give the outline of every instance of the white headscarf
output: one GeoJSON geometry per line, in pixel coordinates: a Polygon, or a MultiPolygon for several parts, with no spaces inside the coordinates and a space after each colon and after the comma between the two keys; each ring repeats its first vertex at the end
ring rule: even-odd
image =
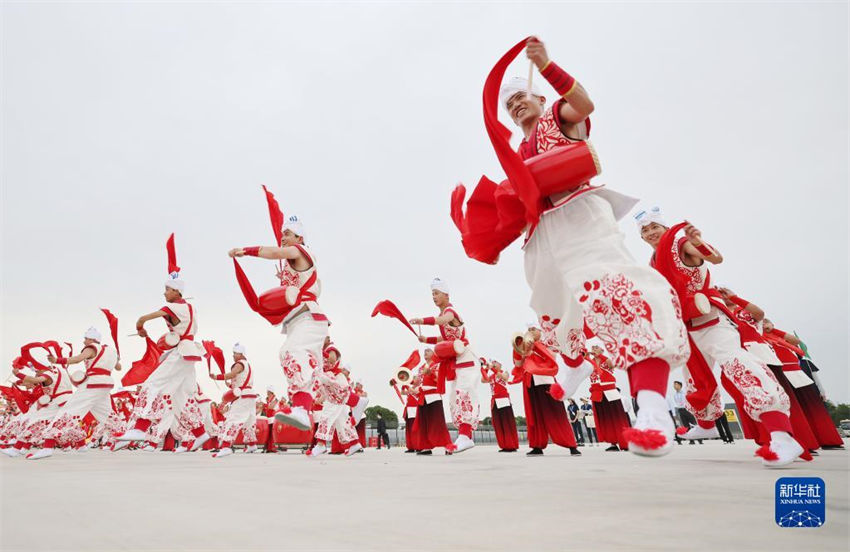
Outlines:
{"type": "Polygon", "coordinates": [[[179,278],[179,273],[175,272],[170,274],[170,278],[165,282],[165,287],[173,289],[183,294],[185,287],[184,281],[179,278]]]}
{"type": "Polygon", "coordinates": [[[102,338],[101,334],[95,327],[91,327],[87,329],[84,335],[84,339],[92,339],[98,342],[100,342],[102,338]]]}
{"type": "Polygon", "coordinates": [[[293,215],[285,222],[283,226],[283,230],[289,230],[297,236],[305,238],[305,232],[303,223],[299,220],[297,216],[293,215]]]}
{"type": "Polygon", "coordinates": [[[246,351],[246,350],[245,346],[237,342],[233,347],[232,351],[235,353],[244,355],[246,351]]]}
{"type": "Polygon", "coordinates": [[[447,283],[439,278],[435,278],[430,285],[431,291],[436,290],[449,295],[450,293],[449,287],[447,283]]]}
{"type": "Polygon", "coordinates": [[[669,226],[664,219],[661,210],[657,205],[647,210],[643,210],[637,213],[634,217],[635,221],[639,228],[642,228],[652,223],[656,223],[662,226],[669,227],[669,226]]]}
{"type": "MultiPolygon", "coordinates": [[[[525,78],[516,76],[502,84],[499,94],[499,100],[505,110],[507,111],[507,103],[509,99],[519,92],[527,92],[528,88],[528,80],[525,78]]],[[[543,97],[536,84],[532,83],[532,95],[539,97],[543,97]]]]}

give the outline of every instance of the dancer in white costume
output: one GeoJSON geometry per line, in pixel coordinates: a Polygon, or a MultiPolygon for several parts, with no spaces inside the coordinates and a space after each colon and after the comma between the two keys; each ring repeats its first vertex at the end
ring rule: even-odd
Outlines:
{"type": "Polygon", "coordinates": [[[274,413],[276,420],[303,431],[312,428],[310,413],[313,403],[312,387],[316,370],[320,367],[323,345],[328,334],[328,319],[319,308],[318,301],[321,289],[314,256],[305,244],[303,223],[293,215],[283,226],[281,246],[257,246],[231,249],[228,253],[230,257],[252,256],[272,260],[284,260],[280,274],[281,284],[287,296],[287,303],[292,307],[282,321],[282,331],[287,337],[280,351],[280,360],[288,385],[293,408],[274,413]]]}
{"type": "Polygon", "coordinates": [[[340,444],[345,450],[345,454],[349,456],[362,449],[351,413],[351,408],[349,404],[352,400],[356,401],[360,397],[353,391],[348,378],[339,364],[340,352],[327,340],[325,350],[326,354],[323,365],[322,371],[317,374],[315,387],[317,400],[321,402],[321,407],[316,416],[317,420],[316,443],[308,452],[308,456],[314,458],[326,453],[336,431],[340,444]]]}
{"type": "MultiPolygon", "coordinates": [[[[161,308],[138,319],[136,327],[139,336],[148,337],[144,326],[146,322],[160,318],[165,320],[170,331],[156,343],[164,352],[155,369],[144,382],[137,397],[134,409],[128,424],[131,429],[119,437],[115,450],[122,448],[131,441],[149,441],[160,444],[169,429],[176,430],[179,416],[188,401],[194,397],[197,387],[195,368],[197,362],[201,361],[203,350],[194,340],[198,327],[197,314],[193,306],[183,298],[185,283],[179,277],[179,269],[173,261],[173,245],[169,240],[169,259],[170,278],[165,282],[164,296],[167,304],[161,308]]],[[[198,450],[210,437],[200,419],[198,424],[190,430],[195,439],[191,450],[198,450]]]]}
{"type": "Polygon", "coordinates": [[[239,433],[243,431],[243,439],[246,445],[246,452],[251,453],[257,451],[256,440],[256,415],[258,395],[253,388],[253,373],[245,355],[246,350],[244,346],[238,343],[233,346],[233,364],[228,373],[215,375],[214,379],[225,381],[228,385],[236,398],[231,404],[226,416],[219,436],[220,446],[219,452],[212,454],[213,458],[219,458],[233,454],[232,445],[239,433]]]}
{"type": "Polygon", "coordinates": [[[459,453],[474,447],[473,432],[478,426],[479,404],[477,391],[480,377],[479,360],[470,349],[464,322],[450,302],[448,284],[437,277],[431,284],[432,297],[434,304],[440,309],[440,315],[436,317],[416,318],[410,320],[411,325],[437,325],[440,332],[440,337],[419,337],[420,342],[435,345],[435,355],[439,357],[438,390],[441,394],[446,393],[445,382],[449,382],[448,396],[450,411],[453,422],[458,429],[458,435],[453,452],[459,453]]]}
{"type": "Polygon", "coordinates": [[[13,368],[13,373],[21,384],[29,388],[42,387],[42,394],[39,398],[20,419],[16,428],[15,443],[14,447],[1,450],[6,456],[15,457],[23,455],[33,446],[41,444],[44,438],[44,434],[53,419],[67,402],[73,392],[73,387],[66,369],[61,365],[50,365],[33,376],[25,374],[17,368],[13,368]]]}
{"type": "Polygon", "coordinates": [[[101,424],[106,424],[112,411],[111,393],[113,388],[112,370],[121,370],[118,355],[114,347],[101,344],[102,336],[96,328],[92,327],[85,332],[83,349],[79,354],[68,358],[49,356],[48,361],[66,366],[83,362],[86,370],[81,377],[73,382],[79,387],[51,422],[44,434],[44,444],[41,450],[28,456],[28,459],[39,459],[51,456],[56,446],[71,446],[80,450],[84,446],[86,436],[82,426],[82,420],[89,413],[101,424]]]}

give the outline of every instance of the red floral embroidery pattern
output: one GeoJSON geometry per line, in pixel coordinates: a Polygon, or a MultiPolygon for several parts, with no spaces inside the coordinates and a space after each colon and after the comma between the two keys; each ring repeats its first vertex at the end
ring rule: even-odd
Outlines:
{"type": "Polygon", "coordinates": [[[634,282],[622,274],[607,274],[600,280],[584,282],[584,292],[578,300],[585,306],[584,313],[585,323],[594,334],[604,342],[606,351],[612,356],[615,367],[624,368],[652,356],[664,348],[663,340],[653,328],[651,307],[639,289],[635,289],[634,282]]]}
{"type": "Polygon", "coordinates": [[[453,420],[456,427],[464,423],[471,425],[474,430],[478,425],[478,412],[473,407],[471,396],[468,392],[461,390],[455,390],[454,397],[450,408],[453,420]]]}
{"type": "Polygon", "coordinates": [[[780,410],[786,413],[790,410],[790,400],[783,390],[773,374],[765,366],[757,373],[736,358],[734,358],[726,362],[721,363],[721,368],[724,374],[744,396],[744,409],[751,418],[758,420],[764,412],[780,410]]]}
{"type": "Polygon", "coordinates": [[[536,132],[536,146],[538,154],[543,153],[552,149],[573,143],[564,136],[555,119],[552,106],[544,111],[544,113],[538,121],[536,132]]]}

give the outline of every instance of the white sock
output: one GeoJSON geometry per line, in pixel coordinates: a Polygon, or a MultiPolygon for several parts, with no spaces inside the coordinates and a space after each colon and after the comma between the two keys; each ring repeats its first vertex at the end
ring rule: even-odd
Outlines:
{"type": "Polygon", "coordinates": [[[649,390],[640,390],[637,395],[637,400],[639,411],[646,409],[655,413],[668,411],[668,407],[666,399],[662,395],[657,392],[649,390]]]}
{"type": "Polygon", "coordinates": [[[792,443],[794,440],[788,432],[782,431],[771,431],[770,434],[771,442],[774,442],[778,444],[783,444],[792,443]]]}

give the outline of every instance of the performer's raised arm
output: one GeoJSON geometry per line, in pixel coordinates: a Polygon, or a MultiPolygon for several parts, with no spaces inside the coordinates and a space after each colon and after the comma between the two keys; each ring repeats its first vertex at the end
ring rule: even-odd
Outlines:
{"type": "Polygon", "coordinates": [[[700,264],[704,260],[714,264],[719,264],[723,262],[723,257],[714,247],[709,245],[702,240],[701,231],[689,223],[683,230],[687,238],[683,243],[681,253],[684,262],[689,266],[695,266],[700,264]]]}
{"type": "Polygon", "coordinates": [[[727,303],[731,303],[740,307],[750,313],[750,314],[757,323],[763,320],[765,316],[765,312],[758,306],[738,296],[730,289],[723,287],[718,287],[718,290],[724,298],[727,303]]]}
{"type": "MultiPolygon", "coordinates": [[[[584,121],[594,110],[594,105],[587,92],[579,82],[550,59],[543,43],[535,38],[530,38],[526,50],[526,55],[537,67],[541,74],[563,99],[558,110],[562,125],[575,125],[584,121]]],[[[562,129],[569,135],[568,129],[562,129]]]]}

